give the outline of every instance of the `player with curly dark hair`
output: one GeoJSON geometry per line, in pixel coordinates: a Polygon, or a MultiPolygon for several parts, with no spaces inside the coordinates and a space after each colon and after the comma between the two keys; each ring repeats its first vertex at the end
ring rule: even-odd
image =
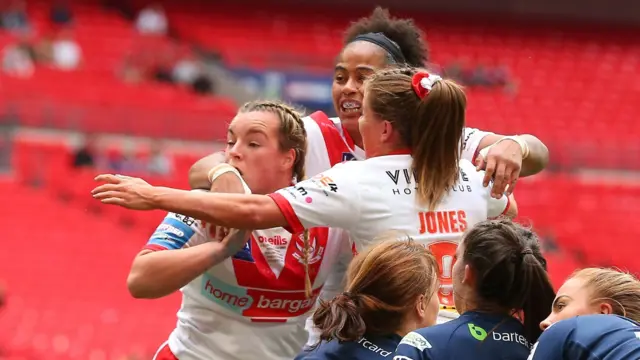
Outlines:
{"type": "Polygon", "coordinates": [[[405,19],[392,17],[387,9],[376,7],[369,17],[364,17],[352,23],[345,33],[344,40],[345,45],[353,42],[358,36],[370,33],[377,33],[382,34],[395,43],[402,54],[406,64],[415,67],[423,67],[426,62],[429,61],[428,46],[425,40],[425,34],[417,27],[412,19],[405,19]]]}

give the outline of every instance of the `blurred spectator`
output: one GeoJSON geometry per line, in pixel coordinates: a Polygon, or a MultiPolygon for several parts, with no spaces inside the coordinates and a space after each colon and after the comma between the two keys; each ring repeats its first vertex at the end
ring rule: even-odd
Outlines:
{"type": "Polygon", "coordinates": [[[160,54],[160,58],[155,64],[153,68],[153,79],[159,82],[170,83],[174,82],[172,71],[173,65],[173,56],[169,53],[165,52],[160,54]]]}
{"type": "Polygon", "coordinates": [[[2,27],[8,30],[19,33],[27,33],[31,30],[26,9],[26,2],[22,0],[11,0],[8,5],[2,10],[0,18],[1,23],[2,27]]]}
{"type": "Polygon", "coordinates": [[[148,165],[147,169],[150,174],[157,175],[170,175],[173,170],[173,165],[171,160],[163,150],[162,144],[159,142],[154,142],[151,147],[151,154],[148,165]]]}
{"type": "Polygon", "coordinates": [[[95,164],[95,145],[96,141],[95,137],[90,137],[86,139],[74,153],[73,158],[73,167],[76,168],[93,167],[95,164]]]}
{"type": "Polygon", "coordinates": [[[188,53],[188,54],[177,61],[173,68],[172,75],[173,79],[176,83],[185,84],[192,84],[196,79],[202,72],[201,65],[199,61],[195,57],[192,53],[188,53]]]}
{"type": "Polygon", "coordinates": [[[122,146],[122,152],[114,149],[107,149],[106,153],[106,166],[108,171],[130,174],[140,172],[143,168],[135,155],[135,150],[133,144],[128,143],[122,146]]]}
{"type": "Polygon", "coordinates": [[[160,4],[151,4],[139,12],[136,22],[136,26],[138,33],[146,35],[166,35],[168,30],[168,22],[164,10],[160,4]]]}
{"type": "Polygon", "coordinates": [[[53,60],[53,38],[51,34],[46,34],[39,39],[35,45],[35,54],[36,62],[42,64],[52,64],[53,60]]]}
{"type": "Polygon", "coordinates": [[[196,94],[201,95],[206,95],[214,93],[214,84],[212,80],[206,75],[200,73],[195,79],[191,85],[192,89],[196,94]]]}
{"type": "Polygon", "coordinates": [[[118,72],[119,77],[126,83],[134,84],[142,82],[144,79],[144,71],[140,64],[135,60],[133,56],[129,55],[125,59],[121,68],[118,72]]]}
{"type": "Polygon", "coordinates": [[[73,37],[71,32],[68,30],[61,31],[53,42],[52,47],[52,57],[54,66],[63,70],[74,70],[80,66],[82,59],[82,51],[80,47],[73,37]]]}
{"type": "Polygon", "coordinates": [[[73,13],[70,6],[69,7],[68,1],[64,0],[56,0],[51,7],[50,14],[50,19],[53,24],[60,26],[65,26],[70,24],[73,20],[73,13]]]}
{"type": "Polygon", "coordinates": [[[32,76],[35,70],[35,53],[31,45],[25,42],[21,42],[8,45],[3,49],[2,58],[2,65],[3,71],[7,74],[17,77],[27,78],[32,76]]]}

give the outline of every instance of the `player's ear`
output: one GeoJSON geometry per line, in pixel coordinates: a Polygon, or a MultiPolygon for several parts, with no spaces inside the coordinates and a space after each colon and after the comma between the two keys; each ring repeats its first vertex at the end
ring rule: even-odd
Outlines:
{"type": "Polygon", "coordinates": [[[422,295],[420,295],[417,300],[415,305],[416,311],[420,318],[424,318],[427,308],[427,300],[426,296],[422,295]]]}
{"type": "Polygon", "coordinates": [[[598,309],[599,313],[601,314],[608,315],[613,314],[613,310],[612,305],[607,302],[603,302],[599,304],[598,309]]]}
{"type": "Polygon", "coordinates": [[[281,164],[283,169],[288,169],[293,168],[293,166],[295,162],[296,156],[295,149],[289,149],[283,153],[282,160],[281,164]]]}
{"type": "Polygon", "coordinates": [[[475,284],[476,279],[475,278],[475,274],[471,267],[467,264],[464,268],[464,276],[462,280],[463,285],[464,284],[471,285],[475,284]]]}

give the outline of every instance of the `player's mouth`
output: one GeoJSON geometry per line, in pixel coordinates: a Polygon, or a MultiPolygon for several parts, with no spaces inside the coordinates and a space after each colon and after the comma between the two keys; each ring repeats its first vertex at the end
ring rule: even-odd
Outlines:
{"type": "Polygon", "coordinates": [[[235,168],[242,177],[243,175],[243,171],[236,165],[235,165],[230,161],[229,160],[228,164],[235,168]]]}
{"type": "Polygon", "coordinates": [[[340,110],[345,114],[360,114],[362,109],[362,104],[360,101],[354,100],[348,99],[350,100],[345,100],[341,101],[340,106],[340,110]]]}

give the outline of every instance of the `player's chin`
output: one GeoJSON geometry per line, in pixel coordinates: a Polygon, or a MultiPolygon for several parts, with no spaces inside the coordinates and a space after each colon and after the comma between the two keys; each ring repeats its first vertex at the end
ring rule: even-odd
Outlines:
{"type": "Polygon", "coordinates": [[[362,113],[360,112],[356,112],[342,111],[339,113],[339,117],[342,123],[357,123],[362,113]]]}

